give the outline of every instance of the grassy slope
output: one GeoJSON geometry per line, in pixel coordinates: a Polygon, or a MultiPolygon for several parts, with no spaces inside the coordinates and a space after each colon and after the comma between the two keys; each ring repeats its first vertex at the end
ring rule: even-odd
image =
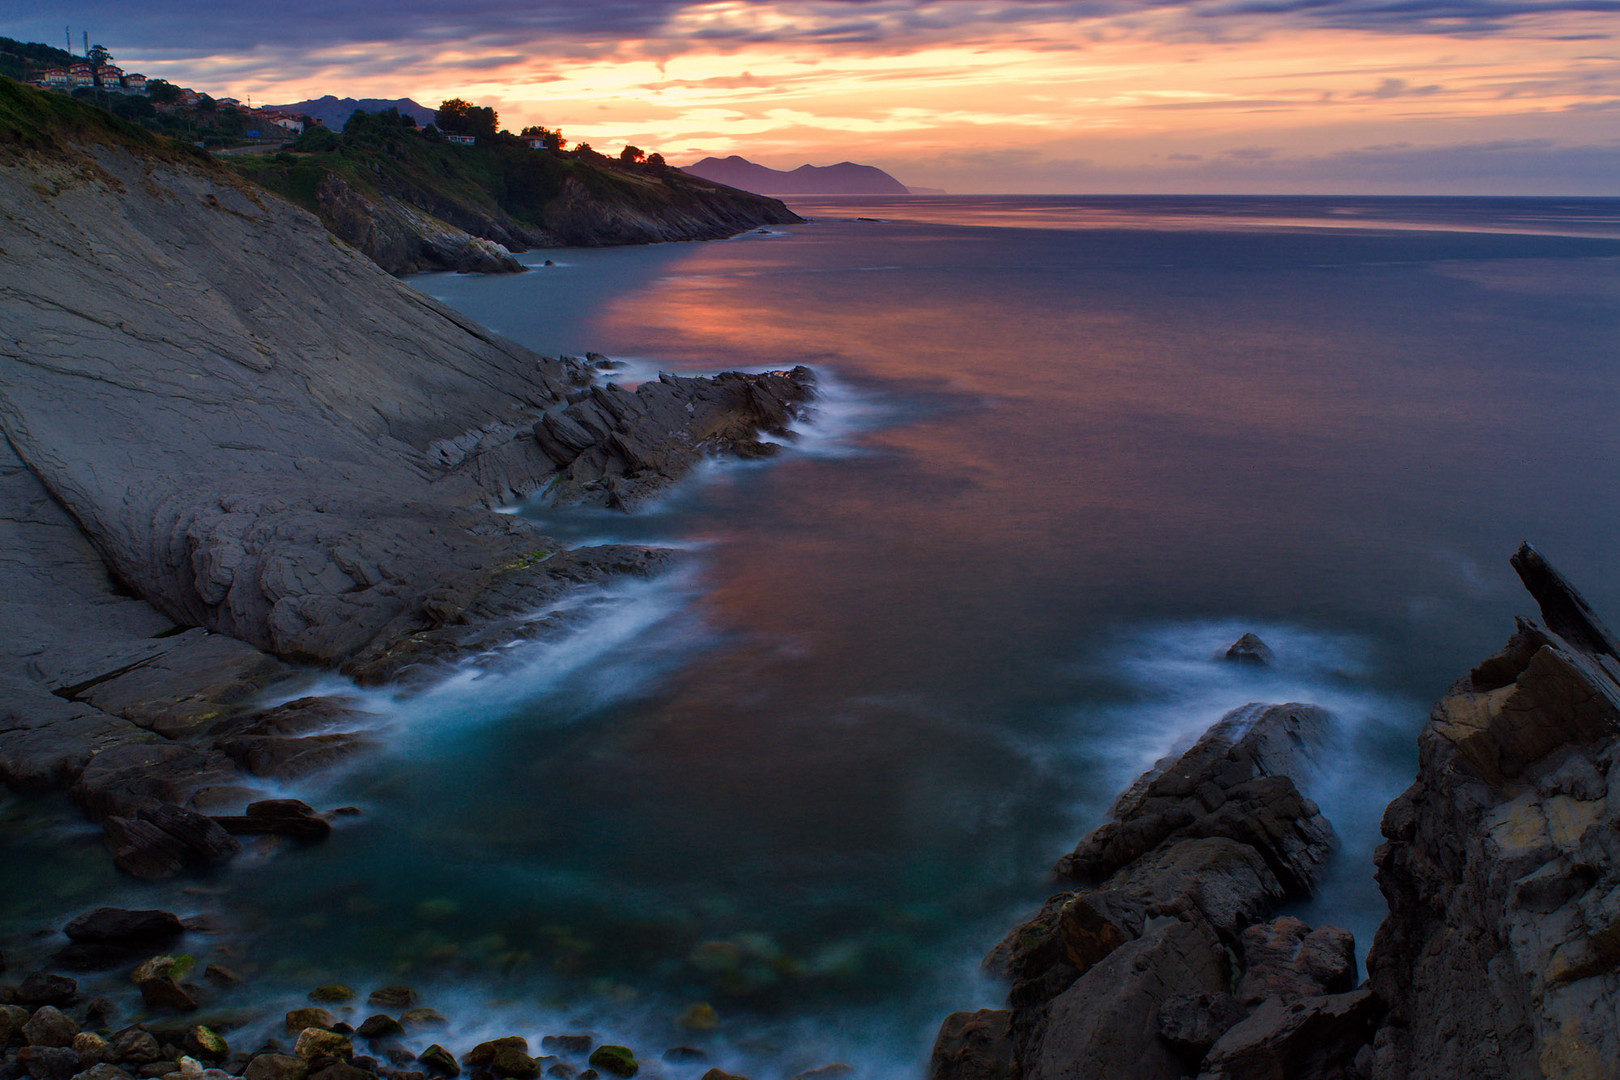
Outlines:
{"type": "Polygon", "coordinates": [[[657,170],[647,166],[623,166],[530,149],[520,143],[496,140],[469,147],[429,140],[414,129],[389,125],[379,118],[367,118],[346,128],[337,148],[323,152],[235,158],[230,164],[254,181],[311,210],[317,210],[315,191],[323,176],[331,171],[364,195],[394,195],[459,225],[469,216],[514,222],[528,229],[546,228],[546,209],[570,178],[577,179],[596,200],[652,211],[692,204],[700,195],[720,192],[745,201],[766,201],[669,169],[657,170]]]}

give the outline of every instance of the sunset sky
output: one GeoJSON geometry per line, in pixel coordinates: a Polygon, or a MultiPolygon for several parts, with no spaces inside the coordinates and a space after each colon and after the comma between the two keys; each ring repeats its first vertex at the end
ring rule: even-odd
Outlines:
{"type": "Polygon", "coordinates": [[[0,34],[61,45],[68,25],[78,52],[85,29],[126,67],[221,95],[278,103],[317,96],[410,97],[429,106],[456,95],[496,107],[506,128],[542,122],[608,152],[630,142],[680,163],[733,152],[777,168],[851,160],[878,165],[907,183],[964,192],[1251,192],[1620,194],[1620,0],[1022,0],[748,2],[500,0],[285,0],[276,4],[10,0],[0,8],[0,34]]]}

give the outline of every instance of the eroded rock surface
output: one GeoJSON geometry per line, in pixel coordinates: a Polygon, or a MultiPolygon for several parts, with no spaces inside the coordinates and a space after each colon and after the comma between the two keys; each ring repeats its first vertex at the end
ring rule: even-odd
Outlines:
{"type": "Polygon", "coordinates": [[[1327,981],[1314,976],[1343,958],[1344,931],[1312,930],[1295,920],[1261,926],[1277,904],[1309,895],[1336,843],[1331,827],[1291,778],[1309,776],[1315,751],[1331,738],[1328,714],[1309,705],[1248,706],[1225,716],[1185,753],[1160,762],[1116,800],[1112,820],[1095,830],[1057,868],[1075,887],[1057,895],[992,951],[985,964],[1011,981],[1008,1011],[952,1015],[942,1029],[932,1067],[935,1078],[1016,1076],[1044,1080],[1118,1076],[1189,1077],[1254,1006],[1344,989],[1344,973],[1335,967],[1327,981]],[[1254,991],[1248,1008],[1229,992],[1246,977],[1254,991]]]}
{"type": "Polygon", "coordinates": [[[1527,545],[1513,562],[1542,609],[1542,621],[1522,618],[1504,650],[1480,664],[1439,703],[1421,737],[1419,778],[1387,809],[1382,826],[1386,842],[1377,853],[1378,877],[1392,911],[1375,938],[1369,961],[1371,986],[1389,1005],[1389,1020],[1378,1033],[1373,1077],[1612,1078],[1620,1075],[1620,769],[1620,646],[1575,590],[1527,545]]]}
{"type": "Polygon", "coordinates": [[[313,216],[245,183],[209,160],[163,149],[87,112],[82,126],[0,154],[0,570],[0,613],[15,632],[0,638],[0,780],[24,789],[69,788],[132,873],[160,874],[229,857],[236,840],[199,824],[267,797],[263,785],[338,764],[366,745],[363,712],[344,705],[257,707],[296,663],[343,665],[373,681],[424,670],[536,633],[531,616],[571,587],[664,571],[668,555],[632,547],[565,551],[522,518],[493,510],[551,485],[568,501],[625,506],[668,486],[705,453],[762,453],[761,431],[781,431],[811,393],[809,371],[661,381],[643,393],[596,385],[598,368],[570,357],[539,357],[402,284],[329,234],[313,216]],[[593,434],[562,471],[556,444],[535,436],[566,409],[593,434]]]}

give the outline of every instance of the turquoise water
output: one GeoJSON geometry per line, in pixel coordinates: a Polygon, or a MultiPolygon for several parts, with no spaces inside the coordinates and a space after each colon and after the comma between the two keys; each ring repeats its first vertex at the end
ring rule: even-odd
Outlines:
{"type": "Polygon", "coordinates": [[[1378,812],[1411,776],[1414,738],[1431,702],[1530,607],[1505,559],[1527,537],[1619,620],[1620,574],[1612,533],[1620,508],[1620,202],[1613,200],[1038,199],[966,197],[794,203],[812,221],[709,244],[529,253],[530,275],[416,278],[412,284],[540,352],[605,352],[630,364],[621,377],[809,364],[824,375],[819,416],[770,464],[714,466],[639,517],[518,507],[567,539],[676,543],[689,552],[681,574],[584,598],[581,627],[501,676],[466,676],[412,702],[372,696],[393,749],[303,795],[364,811],[325,845],[264,859],[176,901],[197,910],[229,903],[259,988],[412,980],[474,1029],[534,1035],[575,1021],[643,1048],[691,1041],[756,1080],[842,1059],[874,1075],[914,1075],[945,1011],[995,1002],[976,960],[1047,888],[1046,873],[1137,770],[1247,700],[1316,700],[1339,717],[1341,746],[1312,788],[1345,840],[1332,882],[1305,916],[1350,924],[1364,948],[1379,914],[1369,866],[1378,812]],[[1273,672],[1234,671],[1212,657],[1247,628],[1279,654],[1273,672]],[[716,1033],[682,1031],[674,1019],[700,1001],[722,1017],[716,1033]]]}

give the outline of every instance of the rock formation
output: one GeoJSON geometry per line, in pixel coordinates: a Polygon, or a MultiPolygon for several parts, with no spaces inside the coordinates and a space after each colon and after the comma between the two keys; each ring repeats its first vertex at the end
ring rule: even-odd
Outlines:
{"type": "Polygon", "coordinates": [[[1620,1075],[1620,769],[1620,646],[1576,591],[1527,545],[1512,560],[1541,609],[1542,621],[1522,618],[1504,650],[1482,662],[1439,703],[1421,737],[1419,778],[1385,812],[1377,861],[1379,882],[1391,908],[1369,955],[1370,985],[1389,1006],[1388,1019],[1377,1035],[1373,1077],[1612,1078],[1620,1075]]]}
{"type": "Polygon", "coordinates": [[[760,452],[760,430],[782,431],[812,393],[810,372],[666,380],[634,393],[596,384],[597,369],[573,358],[545,358],[492,334],[393,278],[329,234],[312,215],[250,185],[208,158],[179,151],[88,107],[0,82],[0,379],[0,559],[8,586],[0,598],[0,780],[25,788],[69,787],[131,872],[160,873],[229,856],[239,842],[205,815],[231,813],[264,796],[255,778],[282,778],[341,759],[362,744],[350,704],[296,702],[268,712],[246,711],[296,661],[353,665],[378,680],[428,656],[441,663],[579,583],[659,572],[668,554],[620,546],[565,551],[520,517],[492,511],[555,481],[570,500],[623,506],[669,485],[706,452],[760,452]],[[561,475],[558,445],[534,434],[561,411],[591,434],[561,475]]]}
{"type": "Polygon", "coordinates": [[[1056,869],[1071,884],[993,949],[985,965],[1010,980],[1009,1009],[955,1014],[944,1022],[931,1067],[937,1080],[1025,1077],[1045,1080],[1120,1077],[1247,1076],[1240,1063],[1259,1051],[1269,1056],[1343,1056],[1347,1040],[1351,1056],[1375,1017],[1367,994],[1343,995],[1353,980],[1354,956],[1348,933],[1331,927],[1313,931],[1294,919],[1264,922],[1279,903],[1308,896],[1335,844],[1331,827],[1291,777],[1308,775],[1314,750],[1328,739],[1329,717],[1314,706],[1247,706],[1224,717],[1184,754],[1158,763],[1117,800],[1110,821],[1091,833],[1056,869]]]}
{"type": "Polygon", "coordinates": [[[1191,1077],[1201,1080],[1551,1080],[1620,1078],[1620,712],[1620,644],[1573,587],[1527,545],[1511,560],[1542,611],[1542,621],[1521,618],[1512,639],[1442,698],[1421,735],[1419,777],[1385,812],[1376,873],[1390,909],[1371,946],[1368,980],[1354,989],[1354,944],[1346,930],[1268,916],[1272,907],[1308,893],[1331,846],[1331,832],[1292,779],[1309,776],[1311,746],[1323,732],[1324,714],[1307,706],[1249,707],[1223,719],[1187,753],[1146,773],[1116,803],[1113,816],[1057,867],[1084,886],[1061,893],[993,950],[986,964],[1010,980],[1009,1009],[952,1014],[943,1024],[930,1065],[934,1080],[1191,1077]]]}

